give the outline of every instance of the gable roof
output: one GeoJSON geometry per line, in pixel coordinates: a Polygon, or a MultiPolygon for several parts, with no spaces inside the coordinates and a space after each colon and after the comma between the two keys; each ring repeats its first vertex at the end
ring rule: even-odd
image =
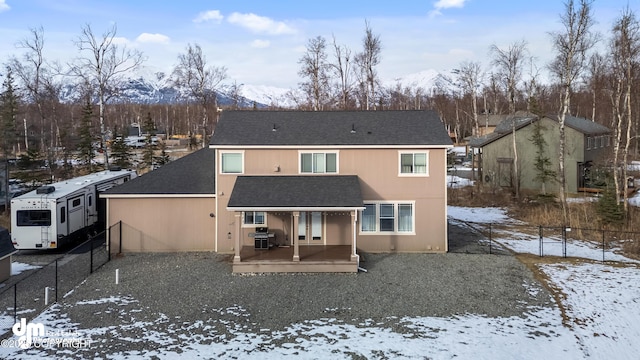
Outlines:
{"type": "Polygon", "coordinates": [[[312,145],[420,145],[451,146],[452,142],[436,112],[432,111],[325,111],[321,112],[305,111],[223,111],[210,142],[211,146],[272,146],[295,145],[299,146],[312,145]]]}
{"type": "Polygon", "coordinates": [[[297,176],[238,176],[230,197],[227,208],[231,210],[258,209],[301,209],[305,208],[324,209],[359,209],[363,207],[363,201],[358,177],[354,175],[323,175],[315,176],[301,175],[297,176]]]}
{"type": "MultiPolygon", "coordinates": [[[[512,131],[513,122],[515,121],[516,131],[541,119],[541,118],[534,115],[528,115],[520,116],[516,115],[515,117],[508,117],[497,126],[494,132],[480,137],[475,137],[470,140],[469,147],[482,147],[502,137],[509,135],[512,131]]],[[[611,132],[607,127],[590,120],[567,115],[565,119],[565,125],[573,129],[586,135],[598,135],[607,134],[611,132]]],[[[559,115],[548,115],[543,117],[545,117],[559,123],[559,115]]]]}
{"type": "Polygon", "coordinates": [[[215,153],[214,149],[208,148],[203,148],[166,164],[161,167],[102,193],[101,197],[110,197],[111,195],[152,194],[215,194],[215,168],[214,164],[215,158],[215,153]]]}

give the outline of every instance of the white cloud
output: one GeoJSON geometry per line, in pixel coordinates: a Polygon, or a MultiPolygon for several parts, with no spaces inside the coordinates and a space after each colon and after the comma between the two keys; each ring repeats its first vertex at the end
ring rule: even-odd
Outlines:
{"type": "Polygon", "coordinates": [[[6,4],[6,0],[0,0],[0,12],[7,11],[11,8],[8,6],[10,5],[6,4]]]}
{"type": "Polygon", "coordinates": [[[169,43],[170,39],[168,36],[162,34],[154,33],[156,34],[146,33],[141,33],[136,39],[137,42],[146,43],[169,43]]]}
{"type": "Polygon", "coordinates": [[[434,17],[442,14],[441,10],[445,9],[454,8],[460,8],[464,7],[465,3],[468,0],[439,0],[433,5],[434,9],[428,13],[430,17],[434,17]]]}
{"type": "Polygon", "coordinates": [[[278,22],[266,17],[256,15],[252,13],[245,14],[237,13],[238,12],[232,14],[228,17],[228,21],[233,24],[243,27],[255,33],[264,33],[272,35],[293,34],[297,31],[283,22],[278,22]]]}
{"type": "Polygon", "coordinates": [[[210,11],[200,12],[197,16],[193,21],[193,22],[198,23],[204,22],[211,21],[219,23],[224,19],[224,17],[220,12],[219,10],[208,10],[210,11]]]}
{"type": "Polygon", "coordinates": [[[434,8],[438,9],[438,10],[442,9],[453,8],[461,8],[463,7],[466,0],[439,0],[434,4],[434,8]]]}
{"type": "Polygon", "coordinates": [[[256,48],[268,48],[270,45],[270,41],[266,40],[257,39],[251,42],[251,47],[256,48]]]}
{"type": "Polygon", "coordinates": [[[130,42],[127,38],[123,37],[113,37],[112,43],[118,45],[129,45],[130,43],[130,42]]]}

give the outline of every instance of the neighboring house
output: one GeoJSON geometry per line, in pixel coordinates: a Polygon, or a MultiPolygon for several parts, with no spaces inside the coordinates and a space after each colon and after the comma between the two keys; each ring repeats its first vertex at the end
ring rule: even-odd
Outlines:
{"type": "MultiPolygon", "coordinates": [[[[187,157],[176,160],[174,171],[181,167],[183,176],[193,182],[198,178],[215,177],[209,185],[211,209],[196,212],[189,208],[191,192],[180,190],[180,185],[175,183],[174,205],[163,205],[167,195],[151,194],[158,202],[144,214],[136,210],[139,199],[149,198],[145,181],[160,182],[162,178],[152,173],[168,169],[170,164],[107,192],[110,226],[122,220],[123,227],[135,228],[145,242],[138,241],[135,248],[128,245],[126,235],[122,234],[123,249],[129,251],[151,251],[156,239],[166,245],[163,250],[169,250],[172,242],[181,243],[180,250],[210,250],[234,255],[233,272],[357,272],[359,260],[358,250],[369,252],[447,252],[447,221],[446,152],[452,145],[444,126],[434,111],[311,112],[291,111],[224,111],[221,115],[210,143],[211,148],[186,157],[199,156],[190,164],[201,167],[193,174],[179,163],[187,157]],[[197,239],[207,238],[206,243],[191,244],[193,237],[173,232],[171,237],[152,227],[181,229],[207,221],[207,230],[201,229],[197,239]],[[159,221],[151,220],[158,209],[164,213],[159,221]],[[204,170],[213,171],[215,175],[201,176],[204,170]],[[171,220],[176,212],[184,213],[176,220],[171,220]],[[144,234],[154,230],[154,239],[144,234]],[[179,212],[174,206],[184,206],[179,212]],[[189,225],[180,223],[189,219],[189,225]]],[[[112,253],[118,246],[111,240],[112,253]]]]}
{"type": "Polygon", "coordinates": [[[10,235],[7,229],[0,227],[0,282],[4,282],[5,280],[9,279],[11,275],[11,271],[12,255],[18,252],[14,247],[11,240],[10,235]]]}
{"type": "MultiPolygon", "coordinates": [[[[478,149],[478,177],[485,185],[499,187],[512,187],[514,183],[514,159],[512,129],[513,120],[516,127],[516,140],[518,152],[518,169],[520,180],[520,188],[524,190],[541,191],[542,185],[536,177],[538,173],[534,167],[538,149],[532,140],[537,125],[540,125],[540,131],[546,143],[543,156],[551,160],[548,169],[559,173],[559,121],[557,115],[540,116],[521,114],[514,117],[508,117],[498,125],[492,134],[471,139],[470,146],[478,149]]],[[[606,127],[587,119],[567,116],[565,120],[565,160],[566,192],[575,193],[588,182],[588,168],[611,148],[610,130],[606,127]]],[[[559,184],[556,177],[544,185],[547,192],[558,192],[559,184]]]]}

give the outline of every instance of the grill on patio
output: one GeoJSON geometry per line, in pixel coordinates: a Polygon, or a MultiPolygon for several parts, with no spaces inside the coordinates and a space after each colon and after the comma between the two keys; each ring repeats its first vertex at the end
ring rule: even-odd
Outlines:
{"type": "Polygon", "coordinates": [[[267,227],[257,227],[254,233],[251,233],[248,235],[254,237],[255,249],[269,249],[271,245],[270,243],[272,239],[275,240],[275,234],[269,232],[267,227]]]}

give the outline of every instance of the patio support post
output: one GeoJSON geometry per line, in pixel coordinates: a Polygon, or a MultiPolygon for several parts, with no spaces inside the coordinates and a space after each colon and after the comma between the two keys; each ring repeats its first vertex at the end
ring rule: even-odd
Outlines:
{"type": "Polygon", "coordinates": [[[358,211],[354,210],[351,212],[352,226],[352,252],[350,258],[351,261],[359,261],[359,256],[356,252],[357,245],[356,242],[357,236],[356,238],[357,232],[357,212],[358,211]]]}
{"type": "Polygon", "coordinates": [[[234,263],[238,263],[241,262],[240,252],[241,250],[240,236],[241,230],[241,212],[235,212],[235,244],[234,249],[235,253],[233,261],[234,263]]]}
{"type": "Polygon", "coordinates": [[[299,224],[299,220],[300,212],[298,211],[294,211],[293,214],[293,228],[292,239],[294,246],[294,247],[293,261],[300,261],[299,250],[299,238],[298,234],[299,224]]]}

